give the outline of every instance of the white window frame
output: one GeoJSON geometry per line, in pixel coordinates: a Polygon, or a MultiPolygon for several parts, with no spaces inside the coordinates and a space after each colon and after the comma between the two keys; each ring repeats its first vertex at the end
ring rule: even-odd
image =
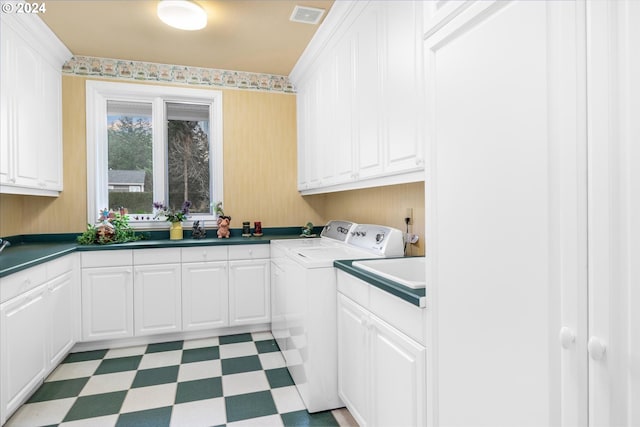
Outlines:
{"type": "MultiPolygon", "coordinates": [[[[165,102],[189,102],[209,105],[209,119],[210,127],[209,140],[211,155],[210,162],[211,179],[213,183],[210,201],[213,205],[223,200],[223,147],[222,92],[218,90],[210,90],[178,87],[111,82],[87,80],[86,86],[87,210],[87,219],[89,224],[94,224],[99,216],[98,211],[108,206],[108,167],[107,104],[109,100],[152,103],[152,123],[153,141],[165,139],[165,102]]],[[[167,174],[166,149],[154,143],[153,158],[154,202],[167,202],[165,194],[167,186],[166,179],[167,174]]],[[[130,224],[137,229],[147,229],[169,227],[168,221],[131,220],[130,224]]],[[[190,217],[187,226],[194,220],[214,221],[217,217],[212,212],[210,216],[201,214],[190,217]]]]}

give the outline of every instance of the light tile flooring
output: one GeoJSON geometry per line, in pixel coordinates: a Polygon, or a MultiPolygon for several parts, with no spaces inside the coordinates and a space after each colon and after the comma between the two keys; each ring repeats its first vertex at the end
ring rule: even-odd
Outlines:
{"type": "Polygon", "coordinates": [[[160,427],[165,426],[327,426],[354,425],[353,420],[346,410],[311,414],[307,412],[287,370],[284,361],[271,333],[261,332],[234,335],[196,340],[179,341],[108,350],[102,350],[70,354],[33,395],[7,422],[6,427],[27,426],[138,426],[160,427]]]}

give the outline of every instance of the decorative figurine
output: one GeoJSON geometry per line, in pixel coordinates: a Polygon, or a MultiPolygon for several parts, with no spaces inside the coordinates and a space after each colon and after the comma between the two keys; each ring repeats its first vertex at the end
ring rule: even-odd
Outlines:
{"type": "Polygon", "coordinates": [[[231,216],[225,215],[222,206],[222,202],[218,202],[215,207],[215,212],[218,216],[217,223],[218,226],[217,235],[218,238],[230,238],[230,231],[229,227],[231,219],[231,216]]]}
{"type": "Polygon", "coordinates": [[[192,238],[197,239],[202,239],[206,237],[206,230],[203,224],[201,227],[199,219],[198,221],[194,221],[193,225],[192,234],[192,238]]]}
{"type": "Polygon", "coordinates": [[[301,237],[315,237],[315,234],[313,234],[313,224],[310,222],[309,222],[303,227],[302,228],[302,232],[301,237]]]}
{"type": "Polygon", "coordinates": [[[217,237],[220,238],[229,238],[230,236],[230,231],[229,226],[231,218],[230,216],[220,216],[217,221],[218,228],[217,233],[217,237]]]}

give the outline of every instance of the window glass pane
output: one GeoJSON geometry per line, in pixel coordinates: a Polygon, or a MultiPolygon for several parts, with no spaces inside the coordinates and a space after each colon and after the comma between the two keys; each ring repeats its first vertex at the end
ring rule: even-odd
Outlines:
{"type": "Polygon", "coordinates": [[[210,214],[212,209],[210,202],[211,187],[210,176],[209,117],[209,105],[178,103],[166,103],[168,126],[167,132],[168,140],[167,164],[168,180],[169,206],[177,208],[181,207],[184,201],[189,199],[192,203],[191,214],[210,214]]]}
{"type": "Polygon", "coordinates": [[[151,103],[121,101],[107,101],[108,129],[108,178],[109,208],[115,210],[126,208],[129,214],[148,214],[152,212],[153,194],[152,124],[152,107],[151,103]]]}

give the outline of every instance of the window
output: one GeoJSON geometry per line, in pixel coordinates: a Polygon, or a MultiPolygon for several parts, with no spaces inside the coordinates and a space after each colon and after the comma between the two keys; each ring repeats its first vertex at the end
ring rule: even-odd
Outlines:
{"type": "Polygon", "coordinates": [[[214,205],[223,200],[222,125],[222,96],[220,91],[145,85],[87,81],[87,153],[88,223],[95,223],[99,209],[107,208],[115,210],[126,209],[132,225],[138,229],[159,225],[153,219],[153,202],[158,201],[178,209],[186,199],[192,202],[191,215],[193,219],[206,220],[215,218],[214,205]]]}

